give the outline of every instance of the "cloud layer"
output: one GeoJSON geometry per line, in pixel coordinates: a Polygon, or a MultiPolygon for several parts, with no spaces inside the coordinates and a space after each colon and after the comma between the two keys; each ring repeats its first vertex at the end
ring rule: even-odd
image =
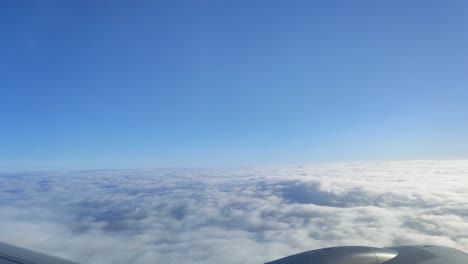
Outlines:
{"type": "Polygon", "coordinates": [[[0,173],[0,232],[2,241],[89,264],[126,263],[143,264],[152,263],[260,263],[303,251],[325,246],[351,245],[387,246],[405,244],[439,244],[468,251],[468,161],[414,161],[402,162],[322,164],[273,168],[179,169],[54,172],[44,173],[0,173]]]}

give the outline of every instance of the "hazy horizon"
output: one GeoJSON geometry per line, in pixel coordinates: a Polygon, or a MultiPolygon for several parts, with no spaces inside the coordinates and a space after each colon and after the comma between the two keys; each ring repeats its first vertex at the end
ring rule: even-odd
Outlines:
{"type": "Polygon", "coordinates": [[[248,169],[269,168],[271,169],[279,167],[291,167],[314,166],[328,165],[359,164],[375,164],[386,163],[388,164],[404,162],[432,162],[436,163],[443,162],[461,162],[468,161],[468,159],[461,158],[459,159],[422,159],[394,160],[357,160],[335,161],[312,162],[306,163],[288,163],[280,164],[282,163],[270,164],[259,164],[253,165],[249,164],[235,165],[202,166],[184,166],[150,167],[126,167],[108,168],[104,167],[98,168],[85,168],[45,170],[8,170],[0,171],[0,174],[21,173],[28,173],[67,172],[75,172],[88,171],[92,172],[105,171],[134,171],[157,170],[172,169],[176,170],[193,169],[197,170],[225,169],[236,169],[243,168],[248,169]]]}

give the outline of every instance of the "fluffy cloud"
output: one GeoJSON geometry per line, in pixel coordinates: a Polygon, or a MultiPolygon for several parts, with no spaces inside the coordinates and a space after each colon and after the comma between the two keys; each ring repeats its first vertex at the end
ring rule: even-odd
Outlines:
{"type": "Polygon", "coordinates": [[[402,162],[323,164],[274,168],[188,169],[91,171],[32,173],[0,173],[0,238],[5,242],[64,257],[84,263],[98,264],[115,263],[260,263],[303,251],[326,246],[351,245],[386,246],[405,244],[438,244],[468,250],[468,161],[414,161],[402,162]]]}

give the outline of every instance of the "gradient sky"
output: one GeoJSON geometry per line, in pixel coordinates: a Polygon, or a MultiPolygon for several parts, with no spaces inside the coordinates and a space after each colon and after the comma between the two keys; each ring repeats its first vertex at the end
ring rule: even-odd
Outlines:
{"type": "Polygon", "coordinates": [[[226,0],[200,1],[32,1],[9,0],[0,2],[0,171],[199,166],[267,165],[360,160],[441,159],[468,158],[468,1],[386,1],[230,1],[226,0]]]}

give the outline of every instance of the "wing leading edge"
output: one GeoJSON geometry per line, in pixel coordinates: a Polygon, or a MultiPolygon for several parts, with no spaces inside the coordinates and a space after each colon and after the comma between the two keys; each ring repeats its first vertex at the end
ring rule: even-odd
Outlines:
{"type": "Polygon", "coordinates": [[[44,254],[27,249],[15,246],[0,242],[0,264],[78,264],[78,263],[64,259],[44,254]]]}

